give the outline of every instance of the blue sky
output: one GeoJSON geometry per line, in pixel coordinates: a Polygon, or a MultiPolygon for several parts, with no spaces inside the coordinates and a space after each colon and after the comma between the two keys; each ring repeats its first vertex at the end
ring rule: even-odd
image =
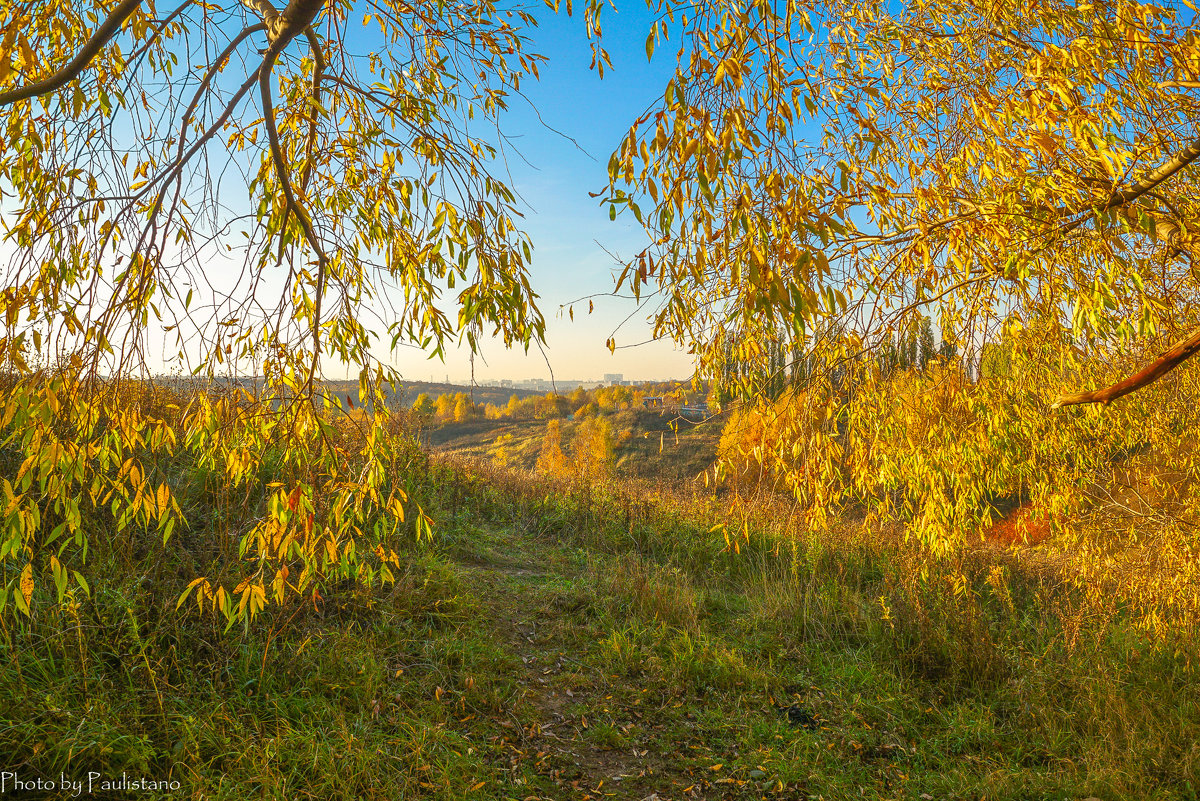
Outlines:
{"type": "MultiPolygon", "coordinates": [[[[606,251],[626,258],[645,245],[644,233],[628,214],[610,222],[607,209],[587,194],[604,189],[608,159],[633,120],[660,96],[674,69],[675,43],[660,43],[653,62],[647,63],[645,41],[651,19],[644,6],[631,5],[618,13],[607,7],[601,17],[604,43],[614,63],[601,79],[590,67],[591,53],[581,12],[572,17],[541,12],[541,26],[531,31],[531,51],[547,56],[549,62],[540,69],[541,80],[521,84],[527,99],[514,98],[501,126],[514,140],[517,153],[509,153],[510,183],[527,204],[525,228],[534,242],[532,279],[548,324],[545,357],[539,352],[506,351],[500,342],[485,342],[476,361],[476,379],[550,377],[547,358],[556,378],[597,378],[605,373],[621,373],[632,379],[685,378],[693,371],[690,357],[667,342],[620,348],[612,354],[604,344],[623,319],[634,315],[616,334],[617,345],[632,345],[649,339],[648,308],[639,311],[633,301],[596,296],[594,314],[587,315],[587,301],[576,305],[573,323],[559,307],[583,296],[612,293],[617,264],[606,251]]],[[[420,380],[469,377],[468,352],[449,353],[445,365],[414,350],[401,351],[390,359],[406,377],[420,380]]]]}

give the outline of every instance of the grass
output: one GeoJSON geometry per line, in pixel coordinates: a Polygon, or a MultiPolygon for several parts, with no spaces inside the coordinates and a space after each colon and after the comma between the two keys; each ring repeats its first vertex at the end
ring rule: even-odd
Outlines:
{"type": "Polygon", "coordinates": [[[710,499],[681,497],[637,484],[573,487],[481,464],[441,460],[423,478],[421,502],[438,523],[432,540],[410,546],[394,585],[368,590],[345,586],[318,602],[296,601],[233,631],[175,601],[204,544],[198,543],[147,578],[114,548],[88,596],[60,608],[44,602],[29,625],[5,619],[0,654],[0,768],[26,778],[142,777],[179,783],[179,790],[101,793],[100,797],[476,799],[976,798],[980,799],[1193,798],[1200,781],[1200,679],[1186,653],[1162,647],[1114,614],[1103,618],[1045,561],[996,548],[930,562],[900,540],[847,520],[825,534],[789,532],[774,509],[751,514],[734,552],[716,522],[727,514],[710,499]]]}
{"type": "MultiPolygon", "coordinates": [[[[717,417],[698,423],[679,418],[668,412],[642,409],[630,409],[604,415],[619,438],[615,454],[616,474],[622,477],[656,483],[686,484],[711,465],[725,418],[717,417]]],[[[476,420],[458,423],[444,422],[430,428],[426,436],[433,447],[440,450],[482,459],[494,459],[501,453],[511,467],[529,470],[534,468],[546,430],[547,420],[476,420]]],[[[580,423],[571,419],[560,420],[565,443],[570,444],[580,423]]]]}

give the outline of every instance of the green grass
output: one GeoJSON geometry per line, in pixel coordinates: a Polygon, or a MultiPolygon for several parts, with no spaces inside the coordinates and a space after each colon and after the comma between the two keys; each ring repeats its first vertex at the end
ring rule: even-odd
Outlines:
{"type": "Polygon", "coordinates": [[[433,540],[410,548],[394,586],[369,591],[347,587],[323,599],[270,610],[250,626],[232,631],[174,602],[186,581],[165,565],[156,581],[140,578],[116,558],[73,609],[39,603],[39,618],[20,626],[9,617],[0,640],[0,751],[4,769],[29,777],[135,776],[180,782],[179,792],[114,793],[105,797],[477,799],[973,798],[985,799],[1192,798],[1200,780],[1198,677],[1184,656],[1167,652],[1117,622],[1077,621],[1078,600],[1048,566],[1025,564],[998,553],[969,555],[953,564],[923,563],[905,546],[845,526],[823,539],[796,543],[754,527],[735,555],[714,525],[719,508],[641,494],[636,486],[572,490],[501,471],[442,464],[431,470],[421,501],[438,522],[433,540]],[[965,577],[965,590],[955,592],[952,576],[965,577]]]}

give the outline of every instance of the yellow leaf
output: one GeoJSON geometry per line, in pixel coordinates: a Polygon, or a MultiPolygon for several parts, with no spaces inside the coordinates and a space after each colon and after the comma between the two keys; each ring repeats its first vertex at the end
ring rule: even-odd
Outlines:
{"type": "Polygon", "coordinates": [[[17,30],[17,26],[11,26],[2,43],[0,43],[0,83],[4,83],[11,71],[11,55],[15,42],[17,30]]]}
{"type": "Polygon", "coordinates": [[[34,584],[32,576],[32,563],[27,563],[22,571],[19,581],[20,596],[24,604],[18,603],[18,608],[23,608],[27,616],[31,601],[34,584]]]}
{"type": "Polygon", "coordinates": [[[1054,136],[1045,131],[1037,131],[1030,137],[1047,155],[1052,157],[1056,155],[1058,148],[1058,143],[1054,136]]]}
{"type": "Polygon", "coordinates": [[[34,53],[26,37],[23,34],[19,36],[19,49],[26,69],[30,70],[35,67],[36,61],[34,53]]]}

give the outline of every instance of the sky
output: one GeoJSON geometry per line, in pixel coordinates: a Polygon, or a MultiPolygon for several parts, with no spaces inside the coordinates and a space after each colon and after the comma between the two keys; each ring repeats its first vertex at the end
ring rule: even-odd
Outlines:
{"type": "MultiPolygon", "coordinates": [[[[646,319],[652,307],[639,308],[632,300],[611,297],[619,267],[613,256],[628,257],[646,245],[645,234],[628,213],[610,222],[607,208],[587,194],[606,188],[608,159],[633,121],[662,93],[675,67],[674,48],[660,43],[653,62],[646,61],[645,42],[651,19],[643,6],[631,3],[620,13],[607,7],[601,17],[604,42],[614,65],[602,78],[590,68],[591,53],[581,12],[572,17],[543,12],[540,26],[530,32],[530,51],[549,57],[537,81],[521,83],[525,99],[514,98],[500,125],[513,139],[517,152],[508,154],[509,183],[526,204],[525,230],[534,242],[531,281],[548,324],[545,349],[505,351],[502,343],[484,341],[475,361],[475,380],[544,378],[567,379],[598,379],[605,373],[618,373],[631,380],[686,378],[693,372],[691,357],[667,341],[644,343],[652,333],[646,319]],[[595,295],[595,313],[588,315],[588,301],[575,304],[573,322],[563,307],[578,299],[595,295]],[[619,349],[611,353],[604,343],[614,335],[619,349]]],[[[407,378],[461,381],[471,376],[468,350],[448,353],[444,364],[414,349],[404,349],[388,358],[407,378]]]]}

